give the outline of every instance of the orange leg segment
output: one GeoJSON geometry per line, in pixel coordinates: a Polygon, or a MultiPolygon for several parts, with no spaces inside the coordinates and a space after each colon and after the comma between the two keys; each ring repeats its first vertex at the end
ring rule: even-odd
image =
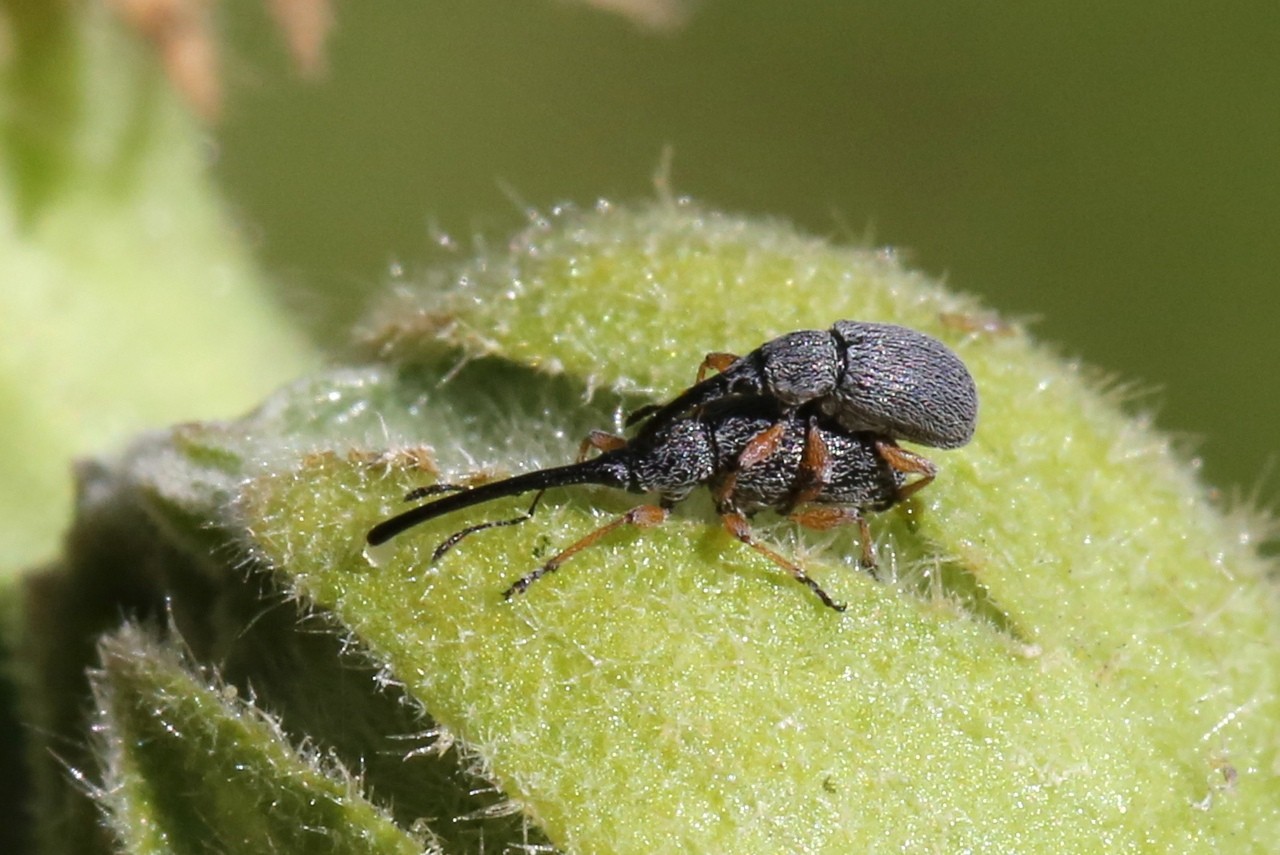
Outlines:
{"type": "Polygon", "coordinates": [[[706,355],[698,370],[695,383],[701,383],[712,369],[720,374],[739,358],[736,354],[722,352],[713,352],[706,355]]]}
{"type": "Polygon", "coordinates": [[[713,482],[711,492],[718,507],[730,504],[736,486],[739,470],[757,464],[773,455],[777,450],[784,433],[785,427],[784,423],[778,423],[752,437],[745,445],[734,462],[733,468],[713,482]]]}
{"type": "MultiPolygon", "coordinates": [[[[701,383],[706,377],[709,371],[723,372],[739,358],[735,354],[719,352],[707,353],[697,372],[695,383],[701,383]]],[[[623,424],[630,426],[660,410],[663,406],[656,404],[647,404],[627,414],[623,424]]]]}
{"type": "Polygon", "coordinates": [[[738,468],[746,468],[757,464],[767,459],[776,453],[785,431],[785,424],[780,422],[753,436],[746,444],[738,456],[736,464],[738,468]]]}
{"type": "Polygon", "coordinates": [[[869,524],[864,516],[856,508],[828,506],[816,506],[789,514],[788,518],[802,526],[815,530],[823,531],[851,523],[858,524],[861,546],[860,566],[872,571],[873,577],[876,564],[869,524]]]}
{"type": "Polygon", "coordinates": [[[894,469],[905,474],[918,474],[922,476],[919,480],[909,483],[900,488],[897,497],[899,501],[904,500],[927,485],[935,478],[937,471],[936,466],[926,458],[901,448],[895,444],[883,441],[876,441],[876,447],[884,460],[894,469]]]}
{"type": "Polygon", "coordinates": [[[631,525],[640,528],[656,527],[667,519],[669,512],[666,508],[652,505],[642,505],[633,508],[621,516],[590,533],[560,552],[542,566],[517,580],[503,594],[504,599],[508,599],[527,590],[538,579],[559,569],[562,564],[579,552],[591,546],[611,532],[621,527],[631,525]]]}
{"type": "Polygon", "coordinates": [[[577,462],[585,461],[593,449],[603,452],[616,450],[626,445],[627,441],[624,437],[593,429],[581,442],[577,458],[577,462]]]}
{"type": "Polygon", "coordinates": [[[783,513],[813,500],[820,494],[829,481],[830,455],[825,442],[817,429],[816,422],[811,419],[807,427],[805,445],[791,493],[784,508],[781,509],[783,513]]]}
{"type": "Polygon", "coordinates": [[[721,515],[724,526],[735,538],[771,560],[777,565],[788,572],[798,581],[810,589],[824,605],[838,612],[845,612],[846,606],[833,600],[822,588],[797,565],[755,540],[747,521],[739,512],[728,512],[721,515]]]}

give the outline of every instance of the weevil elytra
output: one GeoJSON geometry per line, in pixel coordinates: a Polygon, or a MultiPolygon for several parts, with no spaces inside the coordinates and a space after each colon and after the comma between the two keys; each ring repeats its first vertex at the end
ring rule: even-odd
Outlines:
{"type": "Polygon", "coordinates": [[[706,355],[694,385],[665,405],[645,407],[629,415],[627,425],[645,420],[641,433],[653,432],[711,401],[737,395],[774,397],[787,413],[812,401],[848,432],[868,432],[938,448],[954,448],[966,444],[974,434],[978,407],[977,387],[964,364],[950,349],[932,337],[899,325],[843,320],[826,330],[801,330],[776,337],[741,358],[724,352],[706,355]],[[708,378],[704,375],[712,368],[720,373],[708,378]]]}
{"type": "MultiPolygon", "coordinates": [[[[885,510],[930,481],[934,470],[930,463],[896,446],[891,438],[870,432],[850,432],[817,407],[786,408],[773,398],[735,396],[699,407],[695,412],[669,419],[631,439],[595,432],[583,445],[584,455],[592,447],[602,452],[598,456],[562,466],[535,471],[456,492],[377,523],[367,534],[368,543],[375,546],[418,524],[497,499],[537,491],[531,506],[522,516],[476,524],[459,530],[441,543],[432,555],[434,562],[468,536],[488,528],[522,523],[531,518],[546,489],[583,484],[604,485],[638,493],[656,492],[656,504],[641,504],[568,546],[538,568],[515,581],[503,594],[509,599],[609,533],[624,526],[650,527],[663,523],[672,508],[702,484],[709,488],[722,523],[735,537],[782,568],[807,587],[829,608],[844,610],[801,567],[755,539],[747,521],[760,510],[773,510],[808,528],[825,529],[852,522],[860,527],[864,564],[874,567],[874,556],[864,512],[885,510]],[[757,436],[770,429],[777,436],[766,456],[744,456],[743,451],[757,436]],[[908,483],[911,473],[923,476],[908,483]]],[[[408,500],[451,487],[445,486],[410,492],[408,500]]]]}

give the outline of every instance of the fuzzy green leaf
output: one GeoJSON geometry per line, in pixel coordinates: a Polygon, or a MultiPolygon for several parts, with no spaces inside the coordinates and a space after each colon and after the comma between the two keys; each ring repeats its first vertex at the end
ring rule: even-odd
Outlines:
{"type": "Polygon", "coordinates": [[[127,626],[100,644],[102,665],[93,682],[102,718],[98,736],[108,763],[106,783],[99,795],[124,853],[144,855],[217,852],[362,853],[421,853],[424,848],[361,796],[357,782],[338,764],[313,749],[299,752],[290,746],[277,722],[237,697],[233,689],[193,670],[173,644],[160,644],[137,627],[127,626]]]}
{"type": "Polygon", "coordinates": [[[361,553],[363,531],[424,479],[420,455],[313,454],[289,471],[265,473],[246,487],[241,507],[255,547],[304,597],[334,612],[443,727],[460,737],[552,840],[569,851],[857,851],[905,848],[1014,851],[1212,850],[1280,839],[1276,600],[1250,519],[1217,508],[1163,439],[1073,366],[880,253],[834,247],[774,224],[745,221],[677,204],[635,209],[564,210],[454,273],[455,289],[403,293],[368,326],[364,344],[394,367],[372,370],[367,407],[351,404],[340,431],[376,412],[394,446],[415,421],[450,479],[467,474],[457,444],[483,465],[515,471],[570,458],[583,412],[604,428],[622,402],[611,393],[575,403],[567,389],[667,395],[687,384],[704,351],[751,347],[777,333],[847,318],[901,322],[946,339],[971,366],[983,398],[978,438],[966,449],[933,455],[943,474],[908,508],[873,523],[887,585],[854,570],[848,537],[790,544],[849,613],[838,616],[721,531],[701,504],[656,531],[612,537],[509,604],[498,593],[545,556],[629,505],[626,499],[590,490],[555,498],[530,524],[479,534],[432,567],[426,561],[438,539],[465,524],[519,511],[519,501],[422,527],[374,557],[361,553]],[[443,367],[483,355],[490,359],[446,374],[443,367]]]}

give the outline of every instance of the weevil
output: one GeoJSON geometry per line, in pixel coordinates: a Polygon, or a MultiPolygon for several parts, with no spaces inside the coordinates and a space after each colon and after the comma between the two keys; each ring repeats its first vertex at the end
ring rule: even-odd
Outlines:
{"type": "MultiPolygon", "coordinates": [[[[848,432],[868,432],[938,448],[955,448],[966,444],[974,433],[978,407],[977,387],[963,362],[946,346],[930,336],[898,325],[843,320],[826,330],[801,330],[776,337],[741,358],[729,353],[707,353],[693,386],[666,404],[641,408],[627,417],[628,426],[645,420],[641,433],[659,431],[672,421],[715,400],[732,396],[766,396],[776,399],[787,413],[812,402],[848,432]],[[719,373],[707,378],[709,369],[719,373]]],[[[768,449],[747,449],[758,453],[768,449]]]]}
{"type": "Polygon", "coordinates": [[[585,441],[577,462],[527,473],[464,490],[444,484],[412,491],[405,500],[414,500],[439,491],[457,491],[384,520],[367,532],[367,542],[374,547],[418,524],[494,500],[537,491],[528,511],[517,517],[473,524],[454,533],[435,547],[433,563],[467,537],[485,529],[522,523],[531,518],[547,489],[586,484],[602,485],[639,493],[656,493],[656,504],[640,504],[563,549],[544,564],[511,584],[504,592],[505,599],[518,594],[609,533],[623,527],[649,528],[664,522],[673,508],[701,484],[708,487],[723,525],[736,538],[787,571],[831,609],[844,610],[797,564],[756,540],[747,521],[765,509],[784,514],[802,526],[822,530],[853,522],[860,527],[863,566],[874,567],[874,553],[864,512],[885,510],[928,483],[933,471],[924,472],[891,439],[871,433],[846,431],[816,407],[787,411],[774,399],[756,396],[717,401],[630,439],[595,431],[585,441]],[[776,425],[782,426],[772,453],[760,459],[743,459],[743,450],[758,434],[776,425]],[[909,482],[911,473],[926,476],[909,482]],[[592,448],[601,454],[586,458],[592,448]]]}

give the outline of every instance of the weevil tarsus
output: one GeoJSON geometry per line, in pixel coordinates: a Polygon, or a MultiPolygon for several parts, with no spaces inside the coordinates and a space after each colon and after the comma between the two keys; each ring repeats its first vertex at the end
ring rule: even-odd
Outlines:
{"type": "Polygon", "coordinates": [[[796,580],[810,589],[824,605],[840,613],[846,610],[846,605],[835,600],[797,564],[791,561],[772,549],[756,540],[746,517],[739,512],[731,511],[721,514],[722,524],[738,540],[767,558],[791,574],[796,580]]]}

